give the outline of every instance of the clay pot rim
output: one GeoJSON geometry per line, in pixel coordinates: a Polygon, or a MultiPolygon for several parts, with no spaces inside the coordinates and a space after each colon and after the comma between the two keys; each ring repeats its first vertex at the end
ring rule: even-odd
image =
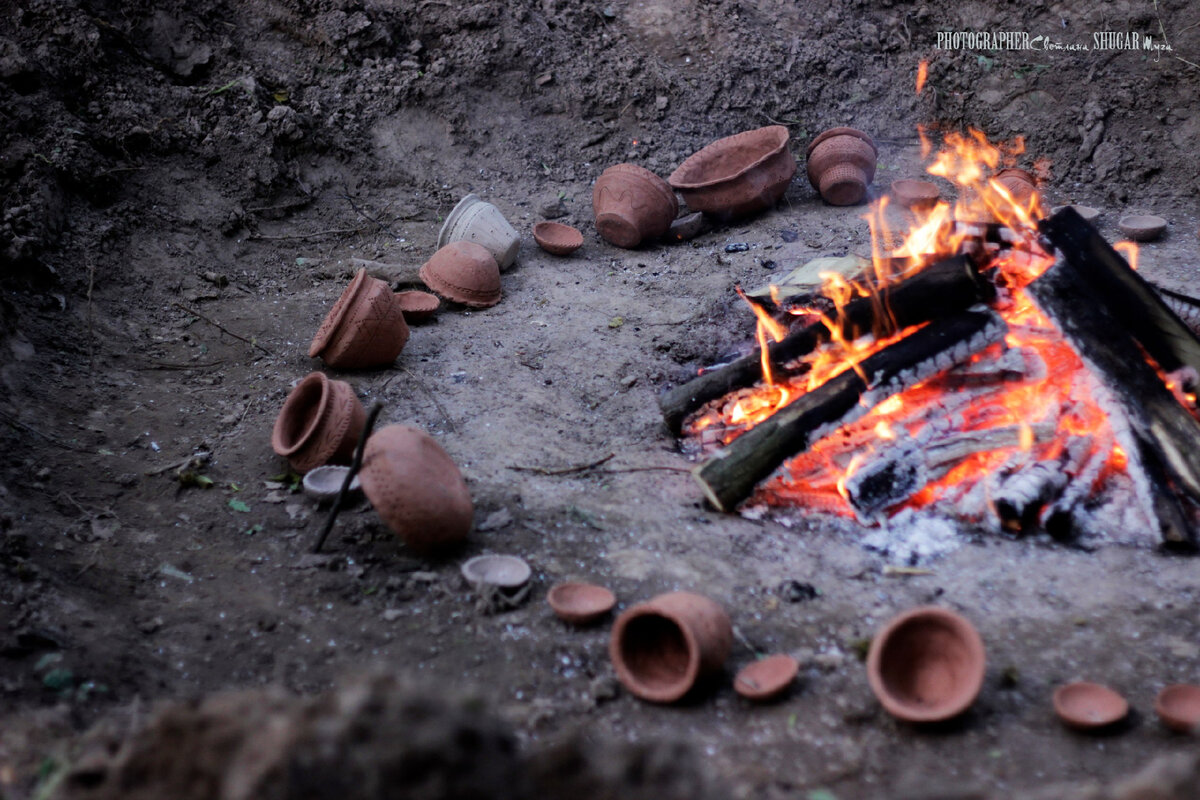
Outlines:
{"type": "Polygon", "coordinates": [[[358,296],[368,285],[368,276],[365,268],[361,268],[340,296],[326,318],[331,322],[327,330],[319,329],[310,346],[308,356],[317,357],[328,345],[338,332],[346,319],[348,311],[354,304],[358,296]]]}
{"type": "Polygon", "coordinates": [[[311,438],[324,417],[331,401],[333,392],[330,379],[323,372],[315,371],[306,376],[293,388],[285,402],[283,410],[277,418],[273,432],[273,443],[276,453],[285,458],[290,457],[303,447],[311,438]],[[283,424],[294,398],[299,397],[301,388],[311,382],[320,384],[321,390],[317,408],[303,432],[289,445],[285,444],[283,424]]]}
{"type": "Polygon", "coordinates": [[[612,610],[616,604],[616,595],[606,587],[595,584],[579,581],[567,581],[553,585],[547,595],[547,601],[551,608],[557,616],[565,621],[575,623],[585,622],[597,619],[612,610]],[[597,590],[594,596],[605,596],[604,602],[585,609],[570,606],[562,602],[562,595],[578,589],[597,590]]]}
{"type": "Polygon", "coordinates": [[[761,128],[741,132],[713,141],[687,158],[672,172],[667,181],[670,186],[681,191],[691,191],[733,182],[752,170],[764,164],[787,148],[791,136],[785,125],[772,125],[761,128]],[[769,141],[774,137],[779,139],[771,148],[751,163],[743,165],[734,172],[702,181],[684,181],[683,175],[710,156],[714,152],[727,147],[736,140],[764,138],[769,141]]]}
{"type": "MultiPolygon", "coordinates": [[[[305,494],[311,498],[320,501],[332,500],[339,494],[344,475],[351,468],[346,466],[326,464],[315,468],[307,472],[303,477],[302,484],[305,494]],[[335,487],[322,487],[315,484],[323,476],[332,473],[340,474],[335,487]]],[[[356,474],[348,488],[348,493],[352,494],[361,490],[361,481],[356,474]]]]}
{"type": "Polygon", "coordinates": [[[813,149],[823,142],[836,136],[847,135],[853,136],[862,140],[870,145],[878,158],[878,148],[872,137],[860,130],[849,127],[837,127],[825,131],[820,134],[809,143],[806,149],[806,158],[810,157],[813,149]]]}
{"type": "Polygon", "coordinates": [[[570,225],[551,220],[544,220],[532,225],[532,234],[538,245],[549,252],[556,254],[574,251],[583,245],[584,241],[582,232],[570,225]],[[567,240],[554,241],[555,233],[564,234],[567,240]]]}
{"type": "MultiPolygon", "coordinates": [[[[616,644],[623,640],[625,631],[631,621],[644,617],[656,617],[670,621],[682,634],[687,649],[688,659],[686,670],[673,684],[663,689],[655,689],[644,683],[638,675],[627,668],[624,658],[611,659],[620,679],[628,686],[636,687],[635,695],[650,702],[671,703],[683,698],[697,681],[701,664],[701,650],[693,631],[676,613],[656,607],[651,600],[631,606],[616,619],[610,640],[616,644]]],[[[614,651],[621,653],[621,647],[614,643],[614,651]]]]}
{"type": "Polygon", "coordinates": [[[982,688],[985,676],[986,652],[979,632],[971,622],[956,612],[940,606],[919,606],[891,618],[872,640],[867,661],[868,680],[873,692],[887,711],[894,716],[907,722],[922,723],[944,721],[962,714],[973,704],[982,688]],[[914,706],[899,699],[889,691],[883,681],[880,668],[884,643],[898,630],[909,623],[922,618],[927,618],[946,624],[966,646],[971,660],[979,665],[970,691],[964,692],[957,702],[934,708],[914,706]]]}
{"type": "Polygon", "coordinates": [[[1055,713],[1063,723],[1078,730],[1089,730],[1102,728],[1113,725],[1126,717],[1130,711],[1128,701],[1118,692],[1106,685],[1089,681],[1074,681],[1058,686],[1052,696],[1052,703],[1055,713]],[[1099,720],[1088,720],[1066,713],[1067,695],[1081,691],[1095,692],[1110,699],[1114,698],[1120,702],[1116,707],[1119,713],[1099,720]]]}
{"type": "Polygon", "coordinates": [[[766,700],[775,697],[783,692],[791,685],[799,671],[799,662],[790,655],[777,653],[749,663],[738,672],[734,680],[734,689],[739,695],[752,700],[766,700]],[[788,675],[787,680],[764,687],[754,688],[747,684],[746,674],[755,670],[755,668],[762,669],[764,664],[786,664],[788,668],[783,672],[788,675]]]}
{"type": "Polygon", "coordinates": [[[1190,684],[1173,684],[1164,687],[1155,698],[1154,710],[1162,722],[1170,729],[1182,732],[1189,732],[1195,729],[1195,724],[1189,725],[1185,719],[1172,712],[1169,707],[1171,700],[1178,695],[1191,695],[1200,698],[1200,685],[1190,684]]]}

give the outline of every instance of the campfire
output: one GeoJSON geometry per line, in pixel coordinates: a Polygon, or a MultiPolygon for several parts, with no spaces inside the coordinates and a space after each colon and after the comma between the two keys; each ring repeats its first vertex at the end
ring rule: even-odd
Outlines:
{"type": "Polygon", "coordinates": [[[664,395],[660,403],[668,426],[684,437],[684,449],[704,459],[694,474],[714,508],[752,513],[809,510],[852,516],[869,525],[964,522],[979,528],[1016,533],[1044,532],[1077,542],[1154,540],[1185,549],[1195,545],[1200,505],[1200,422],[1195,391],[1200,360],[1200,340],[1174,312],[1179,298],[1162,297],[1136,273],[1137,247],[1122,242],[1119,253],[1070,207],[1048,216],[1037,193],[995,176],[1021,154],[1022,145],[996,145],[976,130],[966,135],[949,134],[927,171],[955,183],[959,199],[915,212],[907,232],[888,229],[885,197],[868,212],[873,244],[870,267],[851,279],[830,273],[817,293],[790,296],[774,289],[767,300],[744,296],[757,318],[757,349],[752,354],[704,373],[664,395]]]}

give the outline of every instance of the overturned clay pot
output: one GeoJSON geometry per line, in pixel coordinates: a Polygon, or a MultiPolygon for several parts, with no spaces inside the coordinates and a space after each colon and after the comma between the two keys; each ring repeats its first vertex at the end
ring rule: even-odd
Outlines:
{"type": "Polygon", "coordinates": [[[702,678],[721,671],[732,647],[732,626],[728,616],[721,606],[704,596],[687,592],[673,592],[658,596],[628,609],[618,617],[611,634],[609,651],[618,679],[635,696],[651,702],[668,703],[682,699],[702,678]]]}
{"type": "Polygon", "coordinates": [[[841,206],[859,204],[866,198],[867,189],[874,177],[878,151],[873,139],[864,132],[848,127],[837,127],[821,133],[808,145],[806,171],[811,184],[828,204],[841,206]]]}
{"type": "Polygon", "coordinates": [[[1163,218],[1151,215],[1129,215],[1121,218],[1118,222],[1118,227],[1125,236],[1135,241],[1146,242],[1158,239],[1166,229],[1167,221],[1163,218]]]}
{"type": "Polygon", "coordinates": [[[483,200],[474,194],[467,194],[451,211],[440,230],[437,242],[439,248],[458,241],[472,242],[485,248],[492,255],[501,271],[507,270],[515,261],[519,252],[521,241],[520,236],[495,205],[483,200]]]}
{"type": "Polygon", "coordinates": [[[406,322],[411,324],[423,322],[433,318],[440,306],[440,301],[436,295],[426,292],[415,290],[396,292],[395,296],[406,322]]]}
{"type": "Polygon", "coordinates": [[[926,181],[907,179],[900,179],[892,182],[890,193],[895,202],[904,207],[914,210],[928,209],[935,205],[940,196],[940,192],[936,184],[926,181]]]}
{"type": "Polygon", "coordinates": [[[312,341],[308,353],[310,357],[320,357],[327,365],[339,369],[356,369],[385,366],[394,362],[409,338],[409,329],[392,291],[386,282],[369,276],[365,269],[360,269],[324,319],[312,341]]]}
{"type": "Polygon", "coordinates": [[[583,243],[582,233],[574,227],[561,223],[550,221],[542,221],[533,226],[532,233],[535,240],[542,249],[554,255],[564,256],[568,255],[581,247],[583,243]]]}
{"type": "Polygon", "coordinates": [[[277,454],[285,458],[296,472],[306,473],[327,463],[348,463],[352,457],[358,439],[365,424],[366,413],[349,383],[331,380],[323,373],[313,372],[300,381],[288,396],[275,422],[272,433],[272,447],[277,454]]]}
{"type": "Polygon", "coordinates": [[[786,126],[776,125],[744,132],[717,140],[687,158],[669,177],[668,183],[680,192],[689,208],[723,218],[734,218],[764,210],[774,205],[784,194],[796,171],[796,160],[788,150],[789,134],[786,126]]]}
{"type": "Polygon", "coordinates": [[[637,247],[643,241],[657,238],[665,234],[678,212],[678,202],[671,187],[654,173],[634,164],[624,163],[607,168],[598,178],[593,189],[593,208],[598,232],[607,241],[619,247],[630,249],[637,247]]]}
{"type": "Polygon", "coordinates": [[[442,246],[420,269],[419,276],[430,289],[448,300],[474,308],[485,308],[493,306],[501,300],[500,272],[497,264],[490,252],[482,246],[471,242],[459,241],[442,246]]]}
{"type": "Polygon", "coordinates": [[[460,542],[468,535],[473,519],[473,506],[469,492],[458,468],[449,456],[431,436],[418,428],[402,425],[389,425],[371,435],[366,443],[360,476],[364,493],[383,521],[409,546],[418,551],[428,551],[460,542]]]}

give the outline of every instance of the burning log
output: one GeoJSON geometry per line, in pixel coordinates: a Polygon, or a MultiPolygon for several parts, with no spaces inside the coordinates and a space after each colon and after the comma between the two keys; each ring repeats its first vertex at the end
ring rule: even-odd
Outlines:
{"type": "Polygon", "coordinates": [[[1155,289],[1166,306],[1171,309],[1192,332],[1200,336],[1200,300],[1155,285],[1155,289]]]}
{"type": "Polygon", "coordinates": [[[738,438],[692,472],[715,509],[729,511],[752,493],[754,486],[786,460],[832,429],[851,421],[890,396],[962,361],[1004,336],[1006,325],[994,312],[964,312],[935,321],[874,354],[802,396],[738,438]]]}
{"type": "MultiPolygon", "coordinates": [[[[957,256],[934,264],[910,277],[880,290],[877,296],[857,298],[846,305],[840,323],[840,336],[852,339],[875,329],[891,332],[938,317],[949,315],[990,298],[995,288],[981,276],[965,256],[957,256]]],[[[660,408],[668,428],[677,435],[687,415],[704,404],[738,389],[750,386],[763,378],[761,352],[757,350],[719,369],[704,374],[665,393],[660,399],[660,408]]],[[[769,361],[774,365],[781,365],[807,354],[833,338],[830,330],[820,321],[791,332],[782,340],[768,346],[769,361]]]]}
{"type": "Polygon", "coordinates": [[[1038,521],[1040,511],[1048,503],[1057,498],[1069,483],[1070,477],[1062,468],[1060,461],[1056,459],[1035,462],[1002,478],[992,500],[1002,529],[1015,533],[1023,533],[1033,528],[1038,521]]]}
{"type": "MultiPolygon", "coordinates": [[[[1157,351],[1179,367],[1181,358],[1190,357],[1188,338],[1166,333],[1175,325],[1182,326],[1145,284],[1108,246],[1082,248],[1069,236],[1063,244],[1073,247],[1077,263],[1059,262],[1026,289],[1041,309],[1058,324],[1079,355],[1111,387],[1121,387],[1114,395],[1129,424],[1126,432],[1118,419],[1111,422],[1130,463],[1130,474],[1142,474],[1141,494],[1156,516],[1164,543],[1193,549],[1196,543],[1192,512],[1200,502],[1200,423],[1174,396],[1138,347],[1139,341],[1152,356],[1157,351]],[[1098,248],[1102,266],[1079,260],[1098,248]],[[1111,292],[1115,286],[1127,286],[1127,292],[1114,298],[1111,292]],[[1142,312],[1144,295],[1137,287],[1149,292],[1151,301],[1142,312]],[[1124,320],[1141,318],[1142,313],[1155,324],[1124,320]],[[1129,276],[1115,274],[1122,268],[1129,276]]],[[[1078,235],[1077,226],[1067,220],[1072,237],[1078,235]]],[[[1068,209],[1055,215],[1055,219],[1074,213],[1068,209]]]]}

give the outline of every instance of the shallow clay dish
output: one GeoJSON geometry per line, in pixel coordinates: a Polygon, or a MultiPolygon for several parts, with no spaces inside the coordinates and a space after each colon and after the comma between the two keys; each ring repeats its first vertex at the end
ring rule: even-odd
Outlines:
{"type": "Polygon", "coordinates": [[[1155,703],[1155,711],[1165,726],[1174,731],[1184,733],[1196,733],[1200,724],[1200,685],[1173,685],[1165,688],[1158,694],[1155,703]]]}
{"type": "Polygon", "coordinates": [[[1109,726],[1121,720],[1128,714],[1129,708],[1128,702],[1119,694],[1106,686],[1089,682],[1076,682],[1060,686],[1053,694],[1053,706],[1056,714],[1065,725],[1080,730],[1093,730],[1109,726]]]}
{"type": "Polygon", "coordinates": [[[533,236],[538,245],[545,251],[555,255],[565,256],[577,250],[583,243],[583,234],[574,227],[561,223],[550,221],[543,221],[534,225],[532,230],[533,236]]]}
{"type": "Polygon", "coordinates": [[[1092,222],[1100,216],[1101,210],[1091,207],[1078,205],[1063,205],[1051,208],[1052,213],[1057,213],[1066,208],[1073,208],[1077,214],[1086,221],[1092,222]]]}
{"type": "Polygon", "coordinates": [[[778,654],[752,663],[743,668],[736,677],[734,683],[735,691],[742,696],[755,701],[763,701],[772,699],[784,693],[792,683],[798,673],[799,665],[795,659],[787,655],[778,654]]]}
{"type": "Polygon", "coordinates": [[[547,598],[548,603],[559,618],[569,623],[580,625],[589,624],[599,619],[612,610],[616,603],[616,598],[613,592],[603,587],[590,584],[569,582],[555,585],[549,592],[547,598]]]}
{"type": "Polygon", "coordinates": [[[690,209],[728,218],[742,216],[771,207],[782,197],[796,171],[796,160],[788,150],[789,132],[785,126],[776,125],[740,133],[712,142],[686,159],[668,178],[669,184],[680,192],[690,209]]]}
{"type": "Polygon", "coordinates": [[[406,322],[413,323],[425,321],[433,317],[440,306],[440,302],[437,296],[431,293],[413,290],[394,293],[406,322]]]}
{"type": "Polygon", "coordinates": [[[985,671],[985,652],[981,638],[969,621],[954,612],[940,607],[926,606],[913,609],[892,619],[872,640],[867,663],[868,677],[872,690],[888,712],[902,720],[921,723],[947,720],[964,712],[974,701],[982,687],[985,671]]]}
{"type": "Polygon", "coordinates": [[[1152,241],[1160,237],[1167,227],[1167,221],[1160,217],[1149,215],[1131,215],[1120,218],[1118,225],[1121,232],[1134,241],[1152,241]]]}
{"type": "MultiPolygon", "coordinates": [[[[349,471],[350,467],[326,465],[312,470],[304,475],[302,483],[303,489],[306,495],[320,502],[332,501],[338,496],[346,475],[349,471]]],[[[357,475],[352,480],[347,491],[351,494],[361,491],[361,483],[357,475]]]]}
{"type": "Polygon", "coordinates": [[[894,180],[891,186],[891,195],[897,203],[907,208],[914,209],[930,208],[934,205],[940,196],[940,192],[936,184],[926,181],[907,179],[894,180]]]}
{"type": "Polygon", "coordinates": [[[419,277],[431,290],[451,301],[475,308],[485,308],[495,305],[501,298],[500,275],[498,264],[490,252],[481,245],[466,241],[456,241],[442,247],[419,269],[419,277]]]}
{"type": "Polygon", "coordinates": [[[472,558],[462,564],[461,573],[468,583],[474,587],[489,586],[510,590],[519,588],[529,581],[532,572],[528,563],[518,557],[505,555],[480,555],[472,558]]]}

